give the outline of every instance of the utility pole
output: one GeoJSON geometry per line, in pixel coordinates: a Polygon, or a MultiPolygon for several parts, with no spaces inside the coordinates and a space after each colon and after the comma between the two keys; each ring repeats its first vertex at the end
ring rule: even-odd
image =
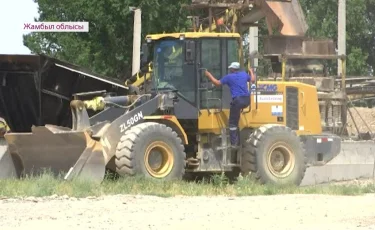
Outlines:
{"type": "MultiPolygon", "coordinates": [[[[346,55],[346,0],[338,0],[338,47],[338,55],[346,55]]],[[[341,73],[342,75],[341,65],[342,67],[342,61],[340,60],[338,60],[337,73],[339,77],[341,73]]]]}
{"type": "MultiPolygon", "coordinates": [[[[338,55],[346,55],[346,0],[338,0],[338,39],[337,37],[338,43],[338,55]]],[[[345,92],[346,87],[345,78],[347,77],[342,75],[346,74],[346,70],[344,74],[343,72],[342,65],[342,61],[340,58],[337,62],[338,64],[337,68],[337,72],[338,76],[341,76],[341,88],[342,92],[345,92]]],[[[346,101],[342,104],[341,111],[341,118],[342,124],[344,124],[343,128],[344,130],[340,130],[344,132],[345,132],[345,124],[347,123],[347,105],[346,101]]],[[[344,68],[346,68],[345,65],[344,68]]]]}
{"type": "MultiPolygon", "coordinates": [[[[256,26],[252,26],[250,27],[249,28],[249,52],[250,54],[254,52],[254,51],[258,51],[258,27],[256,26]]],[[[251,68],[253,68],[253,69],[258,67],[258,58],[253,58],[254,62],[252,64],[251,68]]]]}
{"type": "Polygon", "coordinates": [[[129,7],[129,11],[130,10],[134,12],[134,18],[133,37],[133,48],[132,67],[132,76],[137,73],[140,69],[140,64],[141,40],[141,9],[134,7],[129,7]]]}

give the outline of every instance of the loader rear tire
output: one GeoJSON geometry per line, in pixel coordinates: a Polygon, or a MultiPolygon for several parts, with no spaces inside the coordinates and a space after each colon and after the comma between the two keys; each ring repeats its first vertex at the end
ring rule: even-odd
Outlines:
{"type": "Polygon", "coordinates": [[[185,161],[186,155],[184,151],[184,147],[181,140],[178,136],[176,132],[169,127],[163,124],[152,122],[146,122],[135,126],[126,131],[118,144],[115,157],[116,171],[120,176],[128,175],[133,176],[138,175],[150,178],[171,180],[169,179],[182,179],[185,172],[185,161]],[[152,157],[153,152],[161,157],[160,163],[156,163],[156,166],[149,162],[152,157]]]}
{"type": "Polygon", "coordinates": [[[241,170],[243,175],[254,174],[256,180],[257,180],[262,184],[275,184],[279,185],[284,184],[289,184],[300,185],[305,174],[306,168],[306,161],[304,145],[295,132],[288,127],[280,125],[264,125],[251,134],[243,147],[241,165],[241,170]]]}

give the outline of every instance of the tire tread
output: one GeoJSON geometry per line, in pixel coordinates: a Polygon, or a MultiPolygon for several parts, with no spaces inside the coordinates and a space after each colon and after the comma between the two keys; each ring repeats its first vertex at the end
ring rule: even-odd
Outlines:
{"type": "MultiPolygon", "coordinates": [[[[158,123],[154,122],[144,122],[128,129],[121,138],[117,146],[115,157],[116,172],[122,176],[127,175],[133,176],[136,174],[135,163],[135,147],[138,141],[143,141],[139,139],[143,133],[147,133],[151,131],[156,131],[167,132],[171,133],[175,140],[178,144],[177,148],[178,148],[179,153],[183,154],[183,159],[186,160],[186,155],[185,151],[184,146],[181,139],[175,131],[171,128],[163,124],[158,123]]],[[[182,167],[178,173],[181,178],[185,172],[185,167],[182,167]]]]}
{"type": "MultiPolygon", "coordinates": [[[[260,127],[253,132],[246,141],[242,155],[242,160],[241,169],[244,175],[246,175],[250,173],[254,175],[255,179],[259,181],[262,185],[268,182],[265,178],[263,178],[258,168],[256,159],[259,154],[259,149],[262,144],[270,134],[278,133],[282,132],[283,133],[288,133],[294,137],[298,137],[295,131],[294,131],[288,127],[281,125],[272,124],[268,124],[260,127]]],[[[305,152],[305,144],[301,141],[299,141],[300,147],[303,152],[303,164],[304,164],[302,172],[297,180],[298,186],[304,177],[306,170],[307,158],[305,152]]]]}

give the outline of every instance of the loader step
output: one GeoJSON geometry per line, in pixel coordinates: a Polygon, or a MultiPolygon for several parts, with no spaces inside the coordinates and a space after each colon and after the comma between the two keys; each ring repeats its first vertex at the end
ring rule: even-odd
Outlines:
{"type": "Polygon", "coordinates": [[[226,150],[231,149],[231,146],[221,146],[216,148],[218,150],[226,150]]]}
{"type": "Polygon", "coordinates": [[[200,160],[196,158],[190,158],[188,159],[187,160],[187,165],[188,167],[195,168],[199,166],[200,164],[200,160]]]}

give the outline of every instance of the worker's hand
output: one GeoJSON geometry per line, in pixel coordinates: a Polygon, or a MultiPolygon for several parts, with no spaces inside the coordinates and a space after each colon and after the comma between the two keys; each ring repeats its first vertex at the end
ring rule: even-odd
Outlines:
{"type": "Polygon", "coordinates": [[[252,68],[249,68],[250,75],[251,83],[254,83],[256,79],[256,74],[255,76],[254,72],[252,68]]]}
{"type": "Polygon", "coordinates": [[[209,74],[208,70],[205,70],[205,76],[208,77],[209,75],[209,74]]]}

